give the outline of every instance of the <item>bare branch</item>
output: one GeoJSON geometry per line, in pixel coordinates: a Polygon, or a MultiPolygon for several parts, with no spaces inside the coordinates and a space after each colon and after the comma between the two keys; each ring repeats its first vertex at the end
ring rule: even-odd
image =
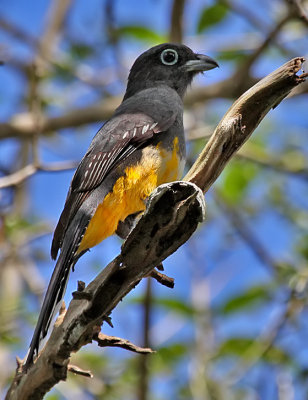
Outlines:
{"type": "MultiPolygon", "coordinates": [[[[41,399],[48,390],[58,382],[66,378],[70,355],[92,340],[94,332],[110,314],[120,300],[138,284],[142,278],[149,275],[151,271],[190,237],[204,217],[204,198],[199,188],[187,182],[175,182],[159,187],[151,196],[145,212],[122,246],[121,252],[88,286],[83,292],[89,293],[89,298],[73,299],[63,319],[57,322],[44,348],[35,362],[26,372],[19,368],[6,398],[12,400],[41,399]]],[[[223,118],[195,164],[186,176],[186,180],[196,183],[205,193],[217,178],[226,164],[238,149],[249,137],[270,109],[276,106],[296,86],[305,79],[296,75],[304,59],[299,57],[288,62],[262,80],[238,99],[223,118]]]]}
{"type": "Polygon", "coordinates": [[[140,347],[136,345],[125,339],[120,338],[118,337],[106,335],[102,333],[99,333],[99,334],[93,337],[93,340],[97,341],[99,347],[119,347],[136,353],[143,354],[154,353],[153,349],[140,347]]]}
{"type": "Polygon", "coordinates": [[[150,276],[156,280],[163,285],[170,288],[174,288],[174,279],[169,277],[166,275],[159,272],[155,269],[151,272],[150,276]]]}
{"type": "Polygon", "coordinates": [[[275,108],[290,92],[292,89],[305,80],[305,76],[297,76],[296,74],[301,68],[302,64],[305,60],[302,56],[291,60],[269,75],[264,78],[240,97],[227,112],[221,121],[194,165],[185,177],[186,180],[196,183],[205,193],[217,178],[227,163],[237,150],[241,147],[271,108],[275,108]]]}
{"type": "Polygon", "coordinates": [[[8,33],[13,37],[25,43],[26,43],[32,47],[36,47],[37,43],[36,39],[28,33],[23,30],[22,29],[6,19],[7,18],[0,17],[0,28],[8,33]]]}
{"type": "Polygon", "coordinates": [[[221,197],[217,191],[215,191],[215,199],[216,203],[225,214],[241,237],[246,244],[247,244],[254,254],[267,269],[271,273],[275,273],[277,265],[272,258],[265,247],[250,228],[245,222],[242,218],[240,214],[232,207],[223,201],[222,195],[221,197]]]}
{"type": "Polygon", "coordinates": [[[73,373],[77,375],[85,376],[86,377],[93,378],[93,373],[92,375],[91,371],[86,371],[82,369],[77,366],[70,364],[69,363],[67,370],[68,368],[68,371],[73,373]]]}
{"type": "Polygon", "coordinates": [[[243,64],[238,72],[242,75],[243,71],[249,72],[249,71],[251,67],[255,62],[264,52],[268,47],[276,38],[286,23],[290,21],[291,17],[292,16],[286,15],[280,19],[274,27],[268,34],[260,45],[253,53],[243,64]]]}
{"type": "Polygon", "coordinates": [[[0,178],[0,189],[11,186],[15,186],[21,183],[39,171],[50,172],[58,172],[73,169],[77,167],[78,163],[77,161],[66,161],[64,162],[59,162],[48,165],[41,165],[35,166],[34,164],[30,164],[15,172],[7,176],[0,178]]]}
{"type": "MultiPolygon", "coordinates": [[[[40,128],[42,134],[70,127],[80,126],[81,125],[90,123],[103,121],[109,118],[113,113],[115,109],[120,103],[121,99],[118,97],[112,97],[104,102],[96,104],[92,106],[76,109],[61,116],[57,117],[46,118],[42,120],[40,128]]],[[[14,118],[11,123],[0,124],[0,139],[12,137],[26,138],[34,134],[35,130],[34,120],[32,114],[23,114],[14,118]]]]}

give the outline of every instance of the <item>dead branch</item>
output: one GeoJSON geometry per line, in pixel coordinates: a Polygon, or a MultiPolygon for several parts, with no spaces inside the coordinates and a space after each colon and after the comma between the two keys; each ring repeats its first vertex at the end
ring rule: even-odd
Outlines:
{"type": "Polygon", "coordinates": [[[125,339],[123,339],[118,337],[106,335],[102,333],[98,333],[100,334],[93,336],[93,340],[97,341],[99,347],[119,347],[136,353],[143,354],[154,353],[153,349],[140,347],[125,339]]]}
{"type": "MultiPolygon", "coordinates": [[[[151,196],[146,211],[122,246],[121,253],[82,291],[89,294],[88,298],[76,299],[72,300],[63,320],[56,323],[47,343],[34,364],[25,372],[19,364],[13,381],[6,398],[8,400],[41,399],[56,383],[66,378],[71,353],[77,351],[83,346],[92,341],[94,332],[108,316],[122,298],[136,286],[142,278],[149,275],[151,271],[188,239],[204,216],[204,198],[197,187],[187,182],[176,182],[159,187],[151,196]]],[[[239,98],[224,116],[196,162],[184,179],[197,184],[205,192],[210,188],[232,156],[249,137],[271,108],[276,107],[291,90],[304,80],[304,76],[296,76],[305,58],[299,57],[290,61],[263,79],[239,98]]]]}
{"type": "Polygon", "coordinates": [[[150,276],[156,280],[163,285],[170,288],[174,288],[174,279],[169,277],[166,275],[161,273],[155,269],[151,272],[150,276]]]}
{"type": "Polygon", "coordinates": [[[264,78],[241,96],[226,113],[195,163],[184,179],[196,184],[206,193],[220,174],[227,163],[234,154],[248,139],[270,109],[275,107],[289,94],[292,89],[305,80],[306,74],[297,77],[296,73],[301,69],[302,63],[306,60],[302,57],[298,57],[289,61],[279,68],[264,78]]]}
{"type": "Polygon", "coordinates": [[[82,369],[77,366],[70,364],[68,366],[68,371],[73,373],[77,375],[85,376],[86,377],[93,378],[93,373],[92,375],[91,371],[86,371],[82,369]]]}

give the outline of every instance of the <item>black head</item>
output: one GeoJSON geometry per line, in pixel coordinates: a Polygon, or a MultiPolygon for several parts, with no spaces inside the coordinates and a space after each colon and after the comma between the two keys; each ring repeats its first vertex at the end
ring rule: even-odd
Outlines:
{"type": "Polygon", "coordinates": [[[163,84],[167,85],[176,90],[182,98],[187,87],[191,82],[193,78],[197,73],[209,70],[218,67],[217,62],[208,56],[194,53],[191,49],[184,45],[180,45],[168,43],[164,43],[151,48],[139,56],[134,63],[129,74],[127,88],[124,99],[126,99],[139,91],[150,87],[154,87],[163,84]]]}

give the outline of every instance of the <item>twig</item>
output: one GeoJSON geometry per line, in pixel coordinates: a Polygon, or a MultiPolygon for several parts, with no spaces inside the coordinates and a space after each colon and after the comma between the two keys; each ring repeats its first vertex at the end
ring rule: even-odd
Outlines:
{"type": "Polygon", "coordinates": [[[68,371],[73,373],[79,375],[91,378],[93,378],[93,373],[92,375],[91,371],[87,371],[82,369],[77,366],[70,364],[68,364],[68,368],[67,366],[68,371]]]}
{"type": "Polygon", "coordinates": [[[174,279],[169,277],[166,275],[161,273],[154,269],[149,275],[163,285],[170,288],[174,288],[174,279]]]}
{"type": "MultiPolygon", "coordinates": [[[[245,3],[241,4],[227,0],[223,0],[223,3],[227,5],[230,9],[232,11],[237,14],[241,16],[259,31],[263,33],[269,30],[271,25],[268,22],[262,21],[257,16],[252,10],[252,8],[248,6],[245,6],[245,3]]],[[[275,45],[282,53],[286,55],[289,54],[289,58],[290,56],[290,52],[279,43],[278,44],[276,40],[275,45]]],[[[272,36],[271,41],[273,41],[276,39],[272,36]]]]}
{"type": "Polygon", "coordinates": [[[136,353],[143,354],[154,353],[154,352],[151,348],[147,347],[140,347],[125,339],[120,338],[118,337],[106,335],[102,333],[98,333],[100,334],[94,336],[93,339],[97,342],[99,347],[119,347],[136,353]]]}
{"type": "Polygon", "coordinates": [[[243,219],[239,213],[232,207],[222,200],[224,199],[218,193],[217,189],[214,193],[216,203],[229,219],[236,230],[255,255],[268,270],[269,272],[274,273],[276,272],[276,264],[266,249],[243,219]]]}
{"type": "Polygon", "coordinates": [[[241,357],[241,361],[234,365],[233,366],[229,376],[225,378],[228,384],[233,385],[237,382],[263,357],[271,349],[275,342],[279,334],[283,328],[290,317],[294,314],[293,305],[293,300],[297,301],[294,297],[295,293],[292,291],[290,291],[286,304],[280,315],[276,319],[272,326],[260,334],[259,338],[256,338],[252,344],[246,349],[244,353],[241,357]]]}
{"type": "Polygon", "coordinates": [[[243,72],[244,71],[248,72],[257,59],[264,53],[264,51],[276,38],[285,24],[290,21],[291,17],[291,16],[287,14],[278,21],[274,27],[267,35],[263,42],[260,45],[247,60],[246,59],[238,72],[240,76],[243,72]]]}

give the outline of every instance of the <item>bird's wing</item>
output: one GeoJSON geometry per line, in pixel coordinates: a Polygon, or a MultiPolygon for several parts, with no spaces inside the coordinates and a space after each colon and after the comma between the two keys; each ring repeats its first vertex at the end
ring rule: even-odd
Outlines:
{"type": "Polygon", "coordinates": [[[101,183],[110,170],[112,170],[117,163],[125,158],[146,141],[151,138],[155,133],[162,132],[159,124],[150,117],[144,114],[138,114],[126,115],[128,114],[117,117],[120,121],[116,121],[116,126],[105,125],[99,133],[99,138],[95,140],[93,144],[79,165],[73,178],[71,186],[73,191],[78,192],[93,190],[101,183]]]}
{"type": "Polygon", "coordinates": [[[54,235],[51,251],[52,258],[56,258],[58,251],[62,244],[64,235],[70,222],[82,204],[95,188],[101,184],[108,173],[121,161],[127,157],[157,133],[167,130],[174,122],[176,115],[172,114],[167,118],[162,121],[158,122],[146,114],[140,113],[133,114],[122,114],[113,118],[102,127],[93,140],[88,151],[81,161],[73,177],[68,195],[54,235]]]}

